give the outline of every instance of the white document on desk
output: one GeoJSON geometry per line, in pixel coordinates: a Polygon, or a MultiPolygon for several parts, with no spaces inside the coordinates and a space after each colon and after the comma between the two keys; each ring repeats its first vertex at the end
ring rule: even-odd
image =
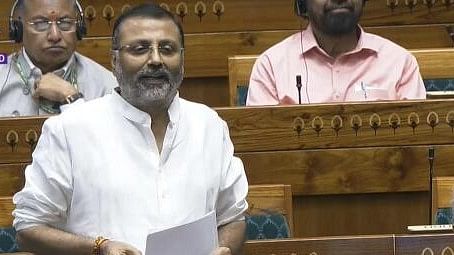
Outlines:
{"type": "Polygon", "coordinates": [[[149,234],[147,239],[145,255],[175,255],[179,254],[196,255],[209,255],[218,245],[218,237],[215,210],[196,221],[172,228],[149,234]]]}

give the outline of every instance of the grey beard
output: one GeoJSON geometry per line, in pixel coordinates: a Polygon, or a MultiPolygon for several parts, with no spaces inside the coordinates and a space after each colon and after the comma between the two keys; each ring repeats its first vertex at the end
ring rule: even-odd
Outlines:
{"type": "Polygon", "coordinates": [[[121,94],[123,98],[131,104],[138,108],[142,110],[147,109],[151,107],[156,108],[168,107],[171,103],[176,94],[179,87],[182,81],[182,74],[170,75],[170,79],[166,82],[159,85],[148,85],[139,80],[136,76],[131,77],[127,77],[120,71],[119,73],[117,70],[117,78],[122,91],[121,94]]]}

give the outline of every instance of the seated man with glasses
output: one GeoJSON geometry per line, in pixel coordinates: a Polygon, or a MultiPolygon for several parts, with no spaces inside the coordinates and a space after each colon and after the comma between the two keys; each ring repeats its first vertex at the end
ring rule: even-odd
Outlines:
{"type": "Polygon", "coordinates": [[[10,18],[10,38],[23,46],[21,50],[9,56],[7,65],[0,65],[0,117],[11,116],[24,116],[60,113],[62,105],[71,103],[82,97],[89,100],[102,96],[116,87],[117,83],[111,72],[88,58],[76,52],[75,53],[77,41],[82,39],[86,31],[82,9],[79,3],[75,0],[18,0],[13,5],[10,18]]]}
{"type": "MultiPolygon", "coordinates": [[[[123,254],[134,255],[145,254],[147,234],[198,220],[211,212],[217,216],[212,230],[217,233],[219,247],[207,248],[202,254],[187,250],[179,254],[202,255],[222,255],[241,254],[245,231],[244,213],[247,209],[246,197],[248,186],[243,165],[240,159],[233,156],[234,148],[230,139],[227,125],[211,108],[179,98],[178,90],[183,80],[184,68],[184,39],[182,27],[177,18],[156,4],[145,4],[130,9],[122,14],[114,24],[112,47],[112,61],[114,73],[119,83],[119,89],[104,97],[71,107],[59,115],[49,118],[43,126],[42,133],[33,155],[33,163],[25,169],[26,183],[24,189],[15,195],[14,226],[18,232],[18,242],[21,249],[39,254],[123,254]]],[[[169,242],[182,245],[178,232],[169,242]]],[[[155,254],[164,254],[161,249],[155,254]]]]}

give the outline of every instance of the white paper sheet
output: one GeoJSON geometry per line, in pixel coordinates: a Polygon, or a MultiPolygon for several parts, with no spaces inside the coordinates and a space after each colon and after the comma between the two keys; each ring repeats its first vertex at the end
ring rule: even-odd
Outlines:
{"type": "Polygon", "coordinates": [[[199,220],[186,224],[161,231],[149,234],[147,239],[145,255],[177,255],[181,254],[192,255],[209,255],[218,245],[218,237],[215,211],[212,211],[199,220]]]}

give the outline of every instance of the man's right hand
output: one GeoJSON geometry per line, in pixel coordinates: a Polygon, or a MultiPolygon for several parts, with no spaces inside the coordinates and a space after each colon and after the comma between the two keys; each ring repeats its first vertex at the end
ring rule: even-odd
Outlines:
{"type": "Polygon", "coordinates": [[[140,255],[142,254],[139,250],[128,244],[116,241],[109,240],[101,244],[100,248],[101,252],[102,255],[140,255]]]}

